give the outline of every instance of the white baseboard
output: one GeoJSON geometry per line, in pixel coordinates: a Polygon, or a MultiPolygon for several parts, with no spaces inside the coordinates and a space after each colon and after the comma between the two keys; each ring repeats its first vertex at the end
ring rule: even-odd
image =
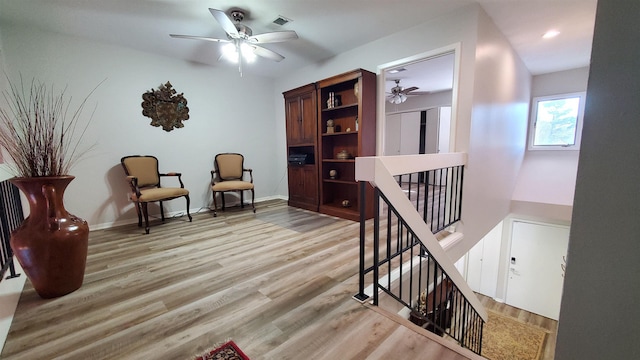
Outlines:
{"type": "MultiPolygon", "coordinates": [[[[90,225],[90,230],[100,230],[120,226],[133,224],[137,224],[137,217],[135,218],[130,218],[116,221],[90,225]]],[[[254,200],[257,206],[261,202],[272,200],[283,200],[287,201],[288,197],[280,195],[276,195],[272,196],[262,197],[254,200]]],[[[166,218],[176,217],[182,214],[186,215],[185,210],[177,211],[164,214],[166,218]]],[[[204,210],[210,211],[213,208],[204,207],[196,209],[190,208],[190,214],[195,214],[203,211],[204,210]]],[[[239,200],[234,202],[230,202],[225,205],[230,206],[228,207],[239,205],[239,200]]],[[[245,200],[245,206],[246,204],[246,198],[245,200]]]]}

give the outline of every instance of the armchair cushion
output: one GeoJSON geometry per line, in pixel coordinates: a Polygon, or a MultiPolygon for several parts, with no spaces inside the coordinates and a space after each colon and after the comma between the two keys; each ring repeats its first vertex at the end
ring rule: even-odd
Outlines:
{"type": "Polygon", "coordinates": [[[153,188],[149,189],[140,189],[141,196],[136,200],[143,202],[150,202],[164,200],[177,197],[184,196],[189,194],[189,190],[182,188],[153,188]]]}
{"type": "Polygon", "coordinates": [[[225,181],[219,182],[213,185],[212,186],[212,190],[222,192],[226,191],[241,190],[250,190],[254,188],[254,184],[246,181],[230,180],[231,181],[225,181]]]}

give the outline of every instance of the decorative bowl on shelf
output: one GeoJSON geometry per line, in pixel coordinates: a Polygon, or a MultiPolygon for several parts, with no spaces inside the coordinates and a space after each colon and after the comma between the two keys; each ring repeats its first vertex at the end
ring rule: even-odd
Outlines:
{"type": "Polygon", "coordinates": [[[330,179],[336,179],[337,175],[337,170],[333,169],[332,169],[329,171],[329,175],[330,179]]]}
{"type": "Polygon", "coordinates": [[[351,158],[351,154],[346,150],[341,150],[336,156],[337,159],[344,160],[351,158]]]}
{"type": "Polygon", "coordinates": [[[342,202],[342,206],[345,207],[350,207],[351,205],[350,201],[348,200],[343,200],[342,202]]]}

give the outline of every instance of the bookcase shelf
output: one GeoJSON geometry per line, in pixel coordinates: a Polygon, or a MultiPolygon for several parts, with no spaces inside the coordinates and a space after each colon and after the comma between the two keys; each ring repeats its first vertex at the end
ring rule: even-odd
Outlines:
{"type": "Polygon", "coordinates": [[[318,82],[317,91],[319,112],[318,131],[321,135],[318,144],[320,160],[320,212],[357,221],[360,215],[360,204],[365,200],[366,208],[365,218],[371,218],[373,214],[373,204],[372,197],[373,191],[369,186],[367,199],[361,199],[358,185],[355,179],[355,157],[375,155],[375,133],[376,117],[375,112],[376,74],[360,69],[353,71],[338,75],[318,82]],[[350,159],[339,159],[337,154],[344,150],[350,155],[350,159]],[[327,132],[327,123],[331,119],[334,125],[334,133],[327,132]],[[330,101],[331,97],[339,99],[340,103],[336,104],[332,107],[330,101]],[[337,177],[333,180],[329,174],[331,170],[337,171],[337,177]],[[350,205],[344,206],[345,201],[350,205]]]}

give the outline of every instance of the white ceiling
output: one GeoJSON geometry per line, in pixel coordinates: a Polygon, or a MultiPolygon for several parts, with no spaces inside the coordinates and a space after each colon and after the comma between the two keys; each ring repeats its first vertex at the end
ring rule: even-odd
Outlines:
{"type": "MultiPolygon", "coordinates": [[[[236,68],[230,64],[219,62],[219,43],[171,38],[170,33],[226,38],[225,33],[209,12],[209,7],[226,11],[237,6],[249,12],[243,22],[252,28],[254,34],[280,30],[296,30],[299,40],[263,45],[285,56],[282,62],[260,59],[245,71],[275,77],[312,63],[321,61],[353,48],[396,32],[414,26],[476,1],[472,0],[405,0],[401,1],[381,0],[276,0],[272,1],[226,0],[207,1],[192,0],[0,0],[0,21],[23,24],[41,29],[137,49],[144,51],[206,64],[236,68]],[[282,27],[272,23],[279,15],[294,20],[282,27]]],[[[585,66],[589,64],[595,15],[596,0],[477,0],[512,44],[533,75],[585,66]],[[562,32],[555,39],[545,40],[540,36],[552,27],[562,32]]],[[[405,87],[417,85],[426,90],[427,86],[416,79],[414,83],[405,83],[405,87]]]]}

